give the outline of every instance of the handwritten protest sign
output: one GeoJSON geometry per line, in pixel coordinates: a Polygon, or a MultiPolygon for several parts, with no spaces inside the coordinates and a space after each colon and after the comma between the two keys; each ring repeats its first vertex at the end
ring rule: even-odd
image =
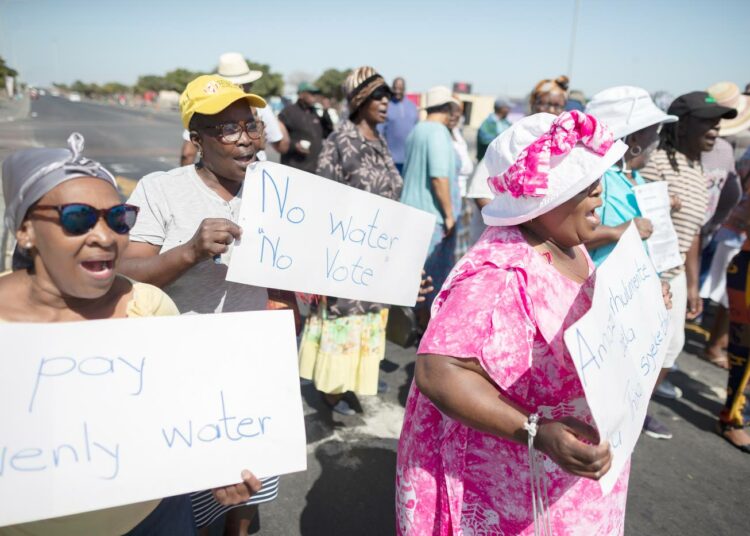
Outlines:
{"type": "Polygon", "coordinates": [[[642,216],[649,219],[653,226],[653,232],[646,242],[653,265],[658,272],[662,272],[683,264],[679,249],[678,237],[671,218],[671,205],[667,182],[659,181],[633,187],[633,190],[642,216]]]}
{"type": "Polygon", "coordinates": [[[242,240],[232,249],[227,279],[235,282],[337,297],[408,306],[416,302],[421,274],[435,222],[434,216],[406,205],[292,168],[269,162],[261,162],[248,169],[245,181],[239,224],[243,229],[242,240]]]}
{"type": "Polygon", "coordinates": [[[0,526],[106,508],[237,483],[244,467],[263,477],[306,469],[306,443],[298,376],[294,321],[290,311],[273,311],[45,324],[0,324],[0,338],[4,346],[0,364],[0,526]]]}
{"type": "Polygon", "coordinates": [[[565,332],[564,340],[574,362],[585,392],[586,399],[602,439],[610,442],[613,454],[612,468],[599,482],[605,494],[610,492],[629,458],[639,437],[645,417],[648,403],[664,359],[669,339],[669,317],[662,298],[660,281],[643,247],[635,226],[631,224],[613,251],[597,270],[592,308],[565,332]]]}

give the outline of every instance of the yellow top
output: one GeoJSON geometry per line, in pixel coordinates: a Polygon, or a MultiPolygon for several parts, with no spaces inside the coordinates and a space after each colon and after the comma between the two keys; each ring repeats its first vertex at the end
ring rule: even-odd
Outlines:
{"type": "MultiPolygon", "coordinates": [[[[40,536],[53,534],[57,536],[76,536],[92,534],[101,535],[122,535],[133,529],[159,505],[160,499],[56,518],[0,528],[0,536],[40,536]]],[[[179,311],[171,298],[158,288],[148,284],[133,282],[133,297],[127,306],[127,317],[166,316],[178,315],[179,311]]]]}

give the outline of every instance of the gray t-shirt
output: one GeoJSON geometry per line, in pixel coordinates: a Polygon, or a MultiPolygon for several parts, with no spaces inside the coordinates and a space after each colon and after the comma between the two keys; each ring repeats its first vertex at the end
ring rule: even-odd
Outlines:
{"type": "MultiPolygon", "coordinates": [[[[130,234],[131,241],[148,243],[162,247],[160,253],[165,252],[187,242],[193,237],[201,222],[207,218],[223,218],[238,222],[242,191],[230,201],[225,201],[205,185],[197,174],[192,164],[165,172],[150,173],[139,181],[128,202],[141,208],[136,223],[130,234]]],[[[181,313],[211,313],[262,310],[266,307],[267,289],[225,281],[227,266],[208,259],[192,267],[173,283],[163,289],[175,302],[181,313]]]]}

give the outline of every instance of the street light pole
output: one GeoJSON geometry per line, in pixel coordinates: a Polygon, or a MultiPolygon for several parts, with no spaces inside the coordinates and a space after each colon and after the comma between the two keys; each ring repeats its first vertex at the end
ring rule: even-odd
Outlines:
{"type": "Polygon", "coordinates": [[[576,43],[578,22],[581,0],[575,0],[573,19],[572,29],[571,36],[571,40],[569,50],[567,73],[568,78],[572,80],[572,76],[576,43]]]}

